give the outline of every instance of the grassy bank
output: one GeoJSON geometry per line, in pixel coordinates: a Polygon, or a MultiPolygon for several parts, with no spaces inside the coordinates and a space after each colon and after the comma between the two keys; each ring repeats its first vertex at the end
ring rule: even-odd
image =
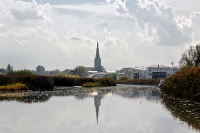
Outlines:
{"type": "Polygon", "coordinates": [[[167,94],[171,95],[175,97],[191,99],[196,101],[200,101],[200,68],[189,68],[178,72],[170,77],[166,79],[165,79],[164,83],[161,88],[161,91],[167,94]]]}
{"type": "Polygon", "coordinates": [[[158,85],[159,84],[159,80],[155,79],[129,79],[125,80],[116,80],[116,83],[119,84],[126,84],[141,85],[158,85]]]}

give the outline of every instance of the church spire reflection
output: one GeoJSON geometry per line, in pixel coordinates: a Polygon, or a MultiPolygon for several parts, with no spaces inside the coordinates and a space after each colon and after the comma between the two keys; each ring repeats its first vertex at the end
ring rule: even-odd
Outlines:
{"type": "Polygon", "coordinates": [[[98,124],[99,110],[99,109],[101,102],[101,100],[103,96],[100,94],[96,94],[98,95],[94,96],[94,101],[96,112],[96,114],[97,126],[98,124]]]}

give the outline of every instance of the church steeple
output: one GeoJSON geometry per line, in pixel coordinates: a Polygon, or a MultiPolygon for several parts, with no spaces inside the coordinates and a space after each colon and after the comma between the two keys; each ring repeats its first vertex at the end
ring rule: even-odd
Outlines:
{"type": "Polygon", "coordinates": [[[94,66],[97,71],[100,71],[101,67],[101,60],[99,52],[99,45],[97,41],[96,55],[94,62],[94,66]]]}
{"type": "Polygon", "coordinates": [[[97,41],[96,55],[96,58],[100,58],[99,51],[99,46],[97,41]]]}

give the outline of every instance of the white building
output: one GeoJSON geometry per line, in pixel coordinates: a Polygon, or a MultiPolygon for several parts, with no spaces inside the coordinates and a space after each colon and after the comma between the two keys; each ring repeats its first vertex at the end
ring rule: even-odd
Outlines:
{"type": "Polygon", "coordinates": [[[169,67],[162,65],[152,65],[154,66],[147,67],[141,66],[133,68],[124,68],[120,70],[118,70],[116,71],[117,79],[118,79],[122,76],[127,76],[131,79],[151,79],[166,78],[172,75],[178,71],[178,68],[176,67],[169,67]]]}

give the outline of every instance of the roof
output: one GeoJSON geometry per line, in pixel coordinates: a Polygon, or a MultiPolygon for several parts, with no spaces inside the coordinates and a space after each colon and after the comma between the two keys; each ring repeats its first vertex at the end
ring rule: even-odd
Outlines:
{"type": "Polygon", "coordinates": [[[154,65],[152,66],[148,67],[150,68],[170,68],[170,67],[162,65],[154,65]]]}

